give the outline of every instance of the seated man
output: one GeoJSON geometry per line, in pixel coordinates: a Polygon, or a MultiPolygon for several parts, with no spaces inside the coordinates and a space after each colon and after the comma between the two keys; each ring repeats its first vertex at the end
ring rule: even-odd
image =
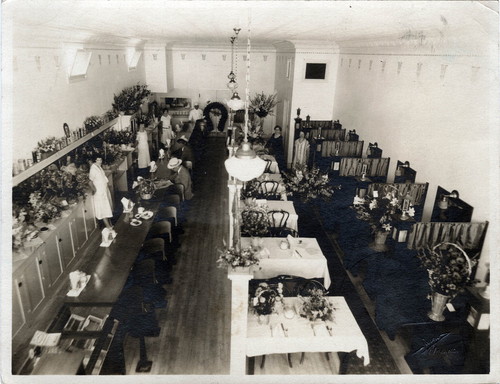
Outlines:
{"type": "Polygon", "coordinates": [[[187,167],[187,162],[190,162],[192,167],[194,162],[194,158],[192,150],[188,145],[188,141],[185,135],[183,135],[176,141],[179,145],[179,147],[176,151],[172,153],[172,157],[175,157],[181,160],[183,164],[187,167]]]}
{"type": "Polygon", "coordinates": [[[170,177],[170,181],[177,184],[178,183],[184,185],[184,196],[185,200],[189,200],[193,198],[191,177],[187,168],[182,165],[182,160],[173,156],[169,161],[167,167],[168,169],[172,170],[172,174],[170,177]]]}

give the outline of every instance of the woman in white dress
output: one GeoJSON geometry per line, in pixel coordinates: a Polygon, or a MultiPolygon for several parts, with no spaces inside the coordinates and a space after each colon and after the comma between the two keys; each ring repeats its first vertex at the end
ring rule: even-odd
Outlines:
{"type": "Polygon", "coordinates": [[[292,167],[300,167],[308,164],[309,153],[310,145],[308,141],[305,137],[305,133],[300,130],[299,137],[296,141],[295,139],[294,150],[294,156],[292,164],[292,167]]]}
{"type": "Polygon", "coordinates": [[[175,135],[172,129],[171,122],[171,117],[169,114],[168,108],[163,110],[163,114],[160,120],[162,123],[162,134],[161,141],[167,148],[170,147],[171,141],[171,140],[175,138],[175,135]]]}
{"type": "Polygon", "coordinates": [[[108,179],[104,171],[101,166],[103,161],[101,155],[97,154],[94,158],[94,162],[91,166],[89,176],[90,181],[89,184],[93,192],[94,213],[96,218],[103,221],[106,227],[111,230],[113,228],[109,220],[113,216],[111,194],[108,187],[108,179]]]}
{"type": "Polygon", "coordinates": [[[143,124],[140,124],[139,132],[137,134],[136,146],[138,153],[138,168],[144,168],[148,167],[151,161],[150,156],[148,140],[148,135],[143,124]]]}

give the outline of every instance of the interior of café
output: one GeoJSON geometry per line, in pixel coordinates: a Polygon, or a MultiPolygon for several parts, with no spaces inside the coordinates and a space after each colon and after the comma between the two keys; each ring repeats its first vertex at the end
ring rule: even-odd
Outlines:
{"type": "Polygon", "coordinates": [[[35,382],[50,374],[50,383],[75,381],[133,375],[136,380],[172,380],[176,382],[273,382],[280,375],[291,382],[341,382],[349,376],[391,382],[445,379],[470,383],[499,380],[498,357],[498,313],[498,264],[499,22],[497,1],[235,1],[99,0],[82,2],[17,0],[2,3],[2,194],[1,375],[6,382],[35,382]]]}

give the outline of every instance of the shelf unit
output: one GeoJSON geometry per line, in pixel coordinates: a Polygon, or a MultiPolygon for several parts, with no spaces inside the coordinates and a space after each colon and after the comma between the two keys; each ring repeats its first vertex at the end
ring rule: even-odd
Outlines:
{"type": "Polygon", "coordinates": [[[102,126],[96,130],[89,133],[88,134],[58,151],[49,157],[35,164],[21,173],[13,177],[12,182],[12,186],[14,187],[39,172],[43,169],[64,156],[68,153],[72,151],[80,146],[89,140],[105,131],[113,126],[118,123],[118,118],[115,118],[102,126]]]}

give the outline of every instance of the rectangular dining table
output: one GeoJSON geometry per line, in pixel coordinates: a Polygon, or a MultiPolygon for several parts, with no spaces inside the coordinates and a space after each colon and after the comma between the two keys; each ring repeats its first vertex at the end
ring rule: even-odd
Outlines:
{"type": "MultiPolygon", "coordinates": [[[[246,356],[251,359],[256,356],[272,354],[282,354],[302,352],[333,352],[348,353],[354,351],[359,358],[363,358],[363,364],[366,366],[370,364],[369,350],[367,341],[349,307],[344,297],[340,296],[331,296],[327,298],[334,308],[333,320],[325,322],[321,321],[312,323],[307,319],[299,315],[301,304],[301,299],[296,297],[284,297],[283,306],[294,308],[294,317],[290,319],[285,317],[283,311],[272,315],[268,324],[259,324],[258,317],[255,313],[248,313],[246,344],[246,356]]],[[[249,365],[253,366],[254,361],[252,359],[249,365]]]]}
{"type": "MultiPolygon", "coordinates": [[[[281,249],[280,244],[286,238],[270,237],[261,238],[263,249],[258,256],[260,261],[257,267],[252,267],[253,274],[255,279],[265,279],[274,277],[280,275],[292,275],[307,278],[324,278],[324,287],[329,288],[331,281],[327,261],[316,239],[314,238],[293,238],[297,245],[288,249],[281,249]]],[[[251,245],[251,238],[241,237],[241,247],[247,247],[251,245]]]]}

